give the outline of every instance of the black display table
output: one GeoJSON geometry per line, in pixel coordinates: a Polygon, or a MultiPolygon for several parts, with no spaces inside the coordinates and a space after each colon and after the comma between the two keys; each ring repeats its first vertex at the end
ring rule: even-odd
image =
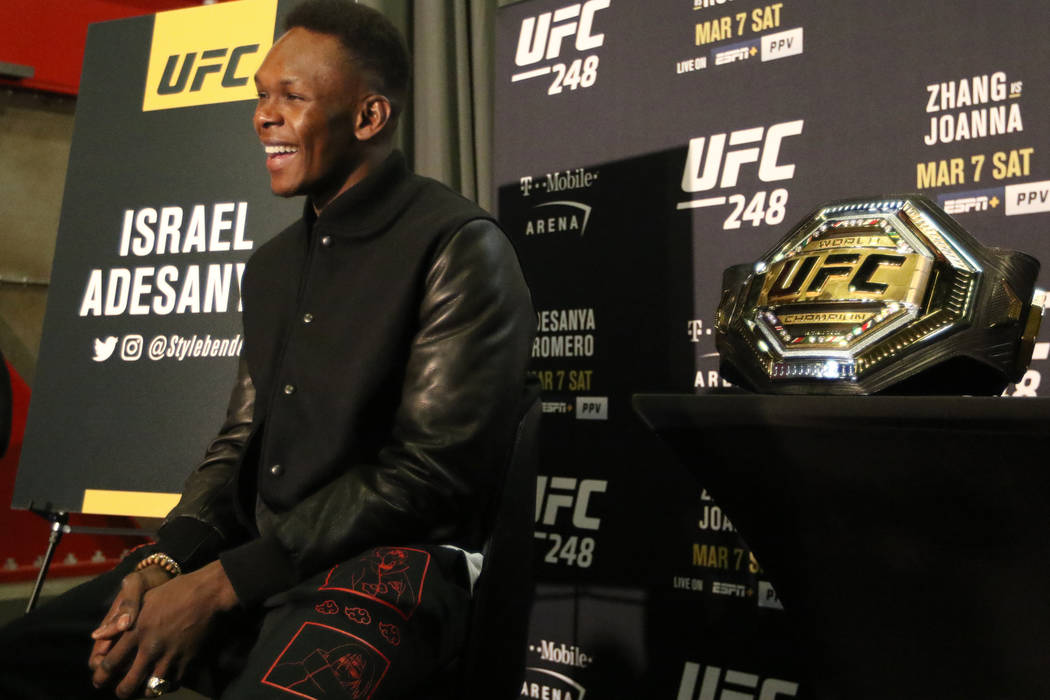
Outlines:
{"type": "Polygon", "coordinates": [[[633,399],[637,412],[673,449],[727,513],[771,577],[807,648],[801,656],[810,660],[810,691],[817,698],[946,698],[1050,698],[1050,399],[973,397],[830,397],[742,395],[638,395],[633,399]]]}

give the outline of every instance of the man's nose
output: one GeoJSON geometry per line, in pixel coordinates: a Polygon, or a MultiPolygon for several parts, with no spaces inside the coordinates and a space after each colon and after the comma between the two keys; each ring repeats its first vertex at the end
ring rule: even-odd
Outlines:
{"type": "Polygon", "coordinates": [[[270,103],[262,101],[257,106],[254,115],[254,122],[257,130],[262,130],[272,126],[279,125],[282,121],[279,110],[275,109],[270,103]]]}

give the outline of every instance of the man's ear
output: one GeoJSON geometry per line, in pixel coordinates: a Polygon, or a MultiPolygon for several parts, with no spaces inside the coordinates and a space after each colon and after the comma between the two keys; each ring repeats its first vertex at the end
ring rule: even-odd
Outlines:
{"type": "Polygon", "coordinates": [[[374,138],[384,129],[390,120],[392,109],[390,102],[385,96],[377,94],[370,94],[360,103],[355,120],[355,137],[361,141],[366,141],[374,138]]]}

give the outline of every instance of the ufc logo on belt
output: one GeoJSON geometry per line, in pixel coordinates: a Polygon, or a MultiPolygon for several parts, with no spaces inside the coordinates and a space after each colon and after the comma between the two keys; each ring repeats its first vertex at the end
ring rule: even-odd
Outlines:
{"type": "Polygon", "coordinates": [[[903,255],[856,252],[838,252],[813,255],[785,260],[768,293],[768,298],[771,303],[799,301],[820,296],[823,291],[838,299],[859,295],[869,298],[883,296],[889,287],[889,283],[872,280],[882,268],[901,268],[908,258],[903,255]]]}

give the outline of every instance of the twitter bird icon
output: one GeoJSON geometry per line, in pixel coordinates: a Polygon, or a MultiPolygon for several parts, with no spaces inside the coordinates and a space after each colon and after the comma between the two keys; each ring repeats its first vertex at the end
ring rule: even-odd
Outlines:
{"type": "Polygon", "coordinates": [[[104,362],[111,356],[114,351],[118,338],[115,336],[109,336],[103,340],[98,338],[94,338],[94,356],[92,359],[96,362],[104,362]]]}

